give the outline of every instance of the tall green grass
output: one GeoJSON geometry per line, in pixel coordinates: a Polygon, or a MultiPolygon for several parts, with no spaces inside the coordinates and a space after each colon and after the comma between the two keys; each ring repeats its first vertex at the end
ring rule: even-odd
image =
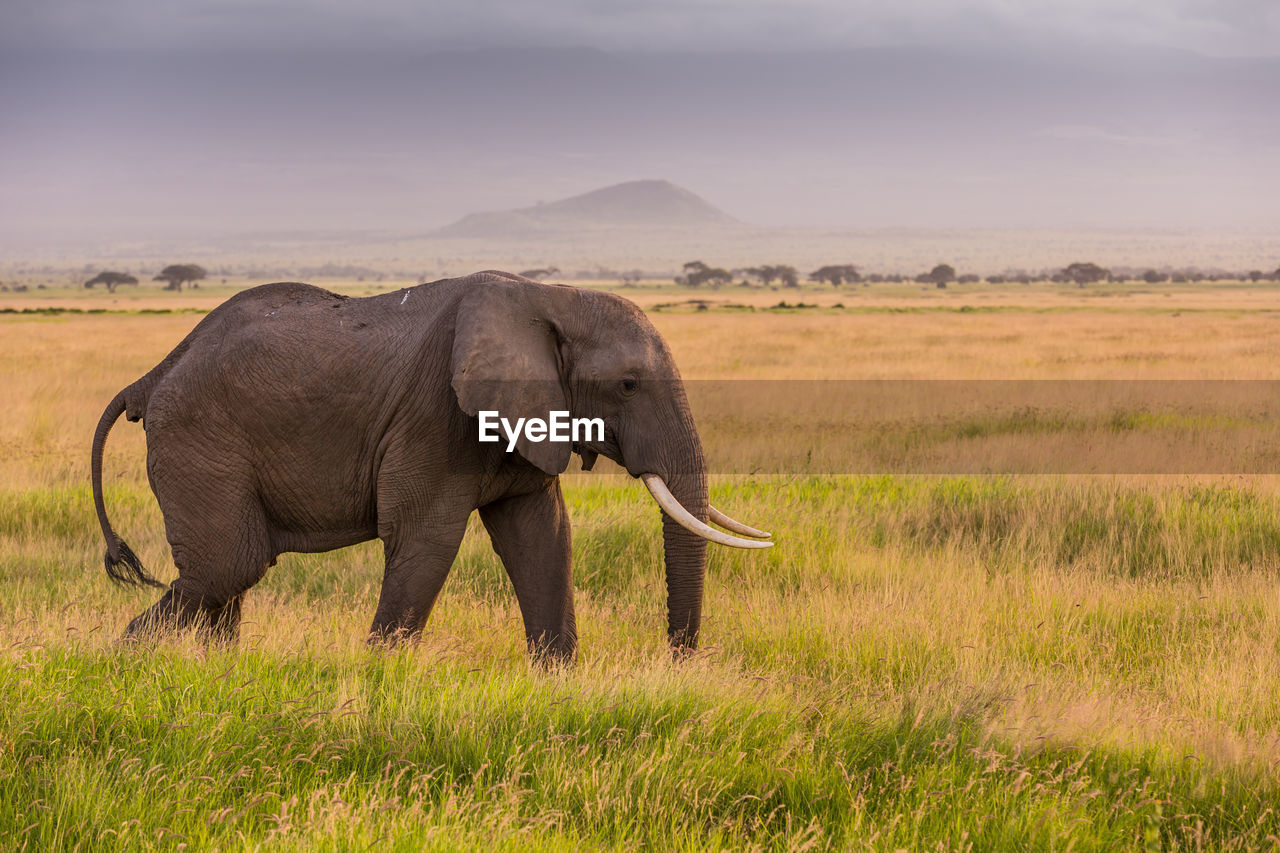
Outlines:
{"type": "MultiPolygon", "coordinates": [[[[576,668],[546,672],[528,665],[511,588],[479,525],[474,523],[421,643],[389,651],[363,646],[380,579],[381,549],[375,542],[325,555],[286,555],[249,598],[240,646],[206,648],[189,635],[138,648],[114,644],[122,625],[154,597],[107,584],[90,496],[83,487],[0,492],[0,625],[0,847],[7,849],[405,849],[850,849],[1113,849],[1117,847],[1256,849],[1280,834],[1275,812],[1280,650],[1274,591],[1280,499],[1242,486],[1137,484],[1081,478],[1012,479],[885,477],[731,479],[713,484],[713,501],[730,513],[773,528],[779,545],[766,553],[711,551],[702,652],[676,664],[665,647],[657,511],[632,482],[582,476],[565,487],[575,524],[575,574],[582,648],[576,668]]],[[[170,577],[160,516],[145,486],[119,485],[108,492],[113,524],[159,576],[170,577]]]]}
{"type": "Polygon", "coordinates": [[[1260,845],[1275,826],[1269,809],[1275,786],[1233,773],[1209,774],[1195,762],[1172,760],[1158,751],[1043,747],[1023,751],[990,736],[975,721],[823,690],[804,695],[779,684],[762,689],[695,662],[682,670],[653,664],[640,673],[590,665],[571,675],[437,660],[429,669],[405,653],[278,659],[274,654],[220,652],[202,657],[174,650],[146,656],[69,648],[2,670],[3,689],[20,696],[38,686],[41,701],[9,703],[0,716],[12,739],[0,761],[0,823],[10,846],[43,849],[130,847],[242,848],[265,842],[301,849],[338,849],[377,844],[402,849],[496,846],[502,849],[554,849],[569,845],[673,849],[933,846],[1107,849],[1119,845],[1260,845]]]}

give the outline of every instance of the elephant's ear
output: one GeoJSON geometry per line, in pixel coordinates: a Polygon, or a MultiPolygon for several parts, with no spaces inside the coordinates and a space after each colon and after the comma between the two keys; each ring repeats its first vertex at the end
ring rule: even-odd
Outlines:
{"type": "MultiPolygon", "coordinates": [[[[452,352],[452,385],[463,412],[474,417],[482,411],[495,411],[514,425],[517,418],[550,420],[550,412],[569,410],[562,373],[563,363],[560,334],[550,319],[536,305],[526,284],[490,280],[474,284],[459,306],[452,352]]],[[[522,457],[549,475],[558,475],[567,468],[572,448],[568,442],[530,441],[522,430],[515,447],[522,457]]]]}

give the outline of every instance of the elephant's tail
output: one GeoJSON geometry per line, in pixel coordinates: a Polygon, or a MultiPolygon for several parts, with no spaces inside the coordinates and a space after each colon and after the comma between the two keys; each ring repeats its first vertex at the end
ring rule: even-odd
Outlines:
{"type": "Polygon", "coordinates": [[[91,462],[92,488],[97,515],[107,546],[105,557],[105,566],[108,576],[117,583],[132,585],[143,585],[164,588],[162,583],[148,575],[138,558],[124,541],[117,537],[108,520],[102,488],[102,458],[106,439],[115,422],[126,409],[126,391],[120,391],[108,405],[99,422],[93,440],[91,462]]]}

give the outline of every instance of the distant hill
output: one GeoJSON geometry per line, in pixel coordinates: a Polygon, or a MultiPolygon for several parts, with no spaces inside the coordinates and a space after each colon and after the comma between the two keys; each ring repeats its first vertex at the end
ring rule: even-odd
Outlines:
{"type": "Polygon", "coordinates": [[[618,184],[561,200],[513,210],[470,214],[450,225],[432,232],[429,236],[446,238],[473,237],[496,239],[517,239],[608,228],[624,228],[649,230],[714,228],[719,229],[741,227],[742,223],[690,191],[664,180],[638,180],[618,184]]]}

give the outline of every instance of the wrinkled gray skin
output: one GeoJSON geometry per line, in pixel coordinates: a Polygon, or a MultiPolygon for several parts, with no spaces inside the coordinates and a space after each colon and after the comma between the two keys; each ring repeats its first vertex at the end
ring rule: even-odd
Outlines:
{"type": "MultiPolygon", "coordinates": [[[[515,454],[477,440],[476,412],[488,408],[508,417],[545,417],[550,409],[606,420],[605,441],[573,446],[588,468],[598,453],[621,464],[633,476],[656,472],[695,518],[708,519],[707,482],[702,449],[671,352],[639,308],[614,294],[549,285],[492,270],[366,298],[347,298],[303,283],[273,283],[239,293],[210,313],[158,366],[118,394],[104,412],[93,443],[93,494],[106,541],[108,573],[117,580],[156,585],[108,524],[101,492],[101,456],[107,434],[120,414],[143,422],[147,437],[147,469],[179,575],[158,602],[131,622],[125,636],[194,625],[228,640],[237,636],[242,596],[284,552],[321,552],[380,537],[385,547],[385,573],[370,639],[393,639],[420,633],[451,566],[471,512],[477,509],[513,584],[532,655],[570,661],[576,651],[569,522],[557,475],[567,468],[572,450],[566,443],[520,443],[515,454]]],[[[678,651],[696,648],[700,626],[706,542],[663,516],[670,642],[678,651]]]]}

